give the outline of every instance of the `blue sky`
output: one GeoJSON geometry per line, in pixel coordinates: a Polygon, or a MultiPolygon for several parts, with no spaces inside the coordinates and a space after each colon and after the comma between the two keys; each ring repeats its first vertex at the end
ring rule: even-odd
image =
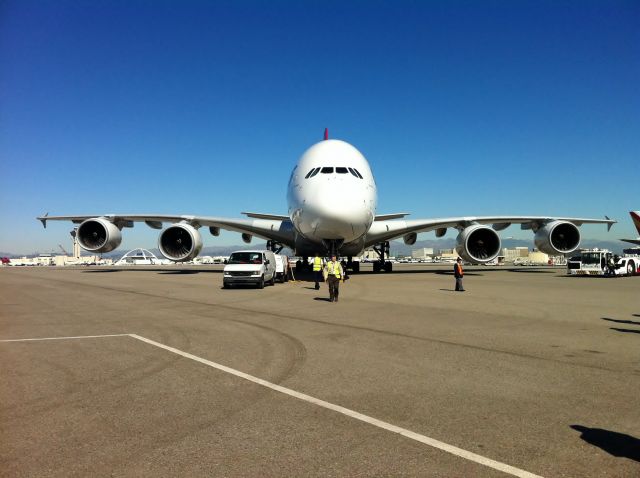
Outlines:
{"type": "MultiPolygon", "coordinates": [[[[409,211],[412,218],[460,215],[519,214],[595,217],[612,216],[620,221],[608,235],[604,226],[583,226],[583,238],[637,237],[627,211],[640,209],[638,186],[640,179],[640,4],[636,1],[454,1],[448,2],[359,1],[355,2],[215,1],[3,1],[0,6],[0,162],[3,180],[0,194],[0,251],[25,253],[68,245],[69,223],[51,223],[46,232],[34,218],[38,214],[171,213],[240,217],[240,211],[286,213],[286,181],[297,158],[329,128],[330,136],[352,142],[370,160],[379,188],[379,213],[409,211]]],[[[157,232],[140,225],[126,232],[121,250],[156,245],[157,232]]],[[[205,237],[205,245],[240,244],[238,234],[227,233],[218,238],[205,237]]],[[[511,228],[503,236],[530,237],[530,233],[511,228]]]]}

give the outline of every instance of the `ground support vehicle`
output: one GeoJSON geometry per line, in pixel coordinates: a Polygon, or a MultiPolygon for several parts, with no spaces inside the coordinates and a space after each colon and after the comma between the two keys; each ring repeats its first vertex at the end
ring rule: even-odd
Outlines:
{"type": "Polygon", "coordinates": [[[278,254],[275,254],[275,258],[276,280],[281,283],[288,282],[289,278],[289,260],[287,256],[278,254]]]}
{"type": "Polygon", "coordinates": [[[223,288],[228,288],[234,285],[254,285],[260,289],[264,288],[265,283],[274,285],[276,277],[276,261],[274,252],[266,250],[242,251],[233,252],[229,258],[228,262],[223,271],[223,288]]]}
{"type": "Polygon", "coordinates": [[[581,250],[579,255],[570,258],[567,262],[567,271],[569,275],[600,276],[606,276],[610,277],[619,276],[627,276],[640,274],[640,256],[631,256],[627,255],[621,256],[614,254],[608,249],[585,249],[581,250]]]}

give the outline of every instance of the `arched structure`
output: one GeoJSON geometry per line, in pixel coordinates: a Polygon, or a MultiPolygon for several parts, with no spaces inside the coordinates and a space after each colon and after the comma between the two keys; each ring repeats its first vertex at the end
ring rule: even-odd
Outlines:
{"type": "Polygon", "coordinates": [[[138,248],[125,253],[114,265],[146,265],[169,264],[169,260],[157,258],[153,253],[146,249],[138,248]]]}

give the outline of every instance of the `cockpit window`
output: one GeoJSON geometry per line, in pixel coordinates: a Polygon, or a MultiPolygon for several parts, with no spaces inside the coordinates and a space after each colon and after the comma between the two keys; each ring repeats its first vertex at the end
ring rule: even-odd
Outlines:
{"type": "Polygon", "coordinates": [[[297,165],[293,168],[289,181],[289,183],[291,183],[294,177],[294,175],[298,166],[297,165]]]}
{"type": "Polygon", "coordinates": [[[330,174],[334,172],[334,168],[332,167],[324,167],[321,169],[321,173],[326,174],[330,174]]]}
{"type": "Polygon", "coordinates": [[[354,176],[360,179],[363,179],[362,175],[354,168],[348,168],[349,172],[354,176]]]}
{"type": "Polygon", "coordinates": [[[321,168],[317,167],[319,168],[315,168],[312,173],[310,177],[313,177],[318,174],[321,168]]]}
{"type": "Polygon", "coordinates": [[[347,172],[348,172],[346,167],[336,167],[336,173],[341,174],[347,174],[347,172]]]}
{"type": "Polygon", "coordinates": [[[315,169],[310,170],[307,174],[306,173],[305,179],[307,179],[311,176],[315,169]]]}

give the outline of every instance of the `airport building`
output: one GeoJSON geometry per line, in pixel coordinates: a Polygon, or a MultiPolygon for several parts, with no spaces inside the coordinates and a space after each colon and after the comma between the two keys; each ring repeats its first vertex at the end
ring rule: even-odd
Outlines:
{"type": "Polygon", "coordinates": [[[433,258],[434,254],[434,249],[432,248],[418,248],[420,249],[416,249],[412,250],[411,255],[413,259],[424,260],[429,260],[433,258]]]}
{"type": "Polygon", "coordinates": [[[529,256],[529,251],[528,247],[516,247],[512,249],[506,248],[502,248],[502,256],[504,256],[504,262],[513,262],[517,258],[525,258],[529,256]]]}
{"type": "Polygon", "coordinates": [[[104,259],[97,255],[75,257],[64,255],[41,254],[34,257],[28,257],[24,256],[19,258],[15,258],[11,259],[7,266],[61,266],[84,265],[112,265],[112,259],[104,259]]]}
{"type": "Polygon", "coordinates": [[[439,255],[440,259],[445,261],[452,260],[456,260],[459,256],[456,249],[452,248],[453,249],[442,249],[439,251],[439,255]]]}

